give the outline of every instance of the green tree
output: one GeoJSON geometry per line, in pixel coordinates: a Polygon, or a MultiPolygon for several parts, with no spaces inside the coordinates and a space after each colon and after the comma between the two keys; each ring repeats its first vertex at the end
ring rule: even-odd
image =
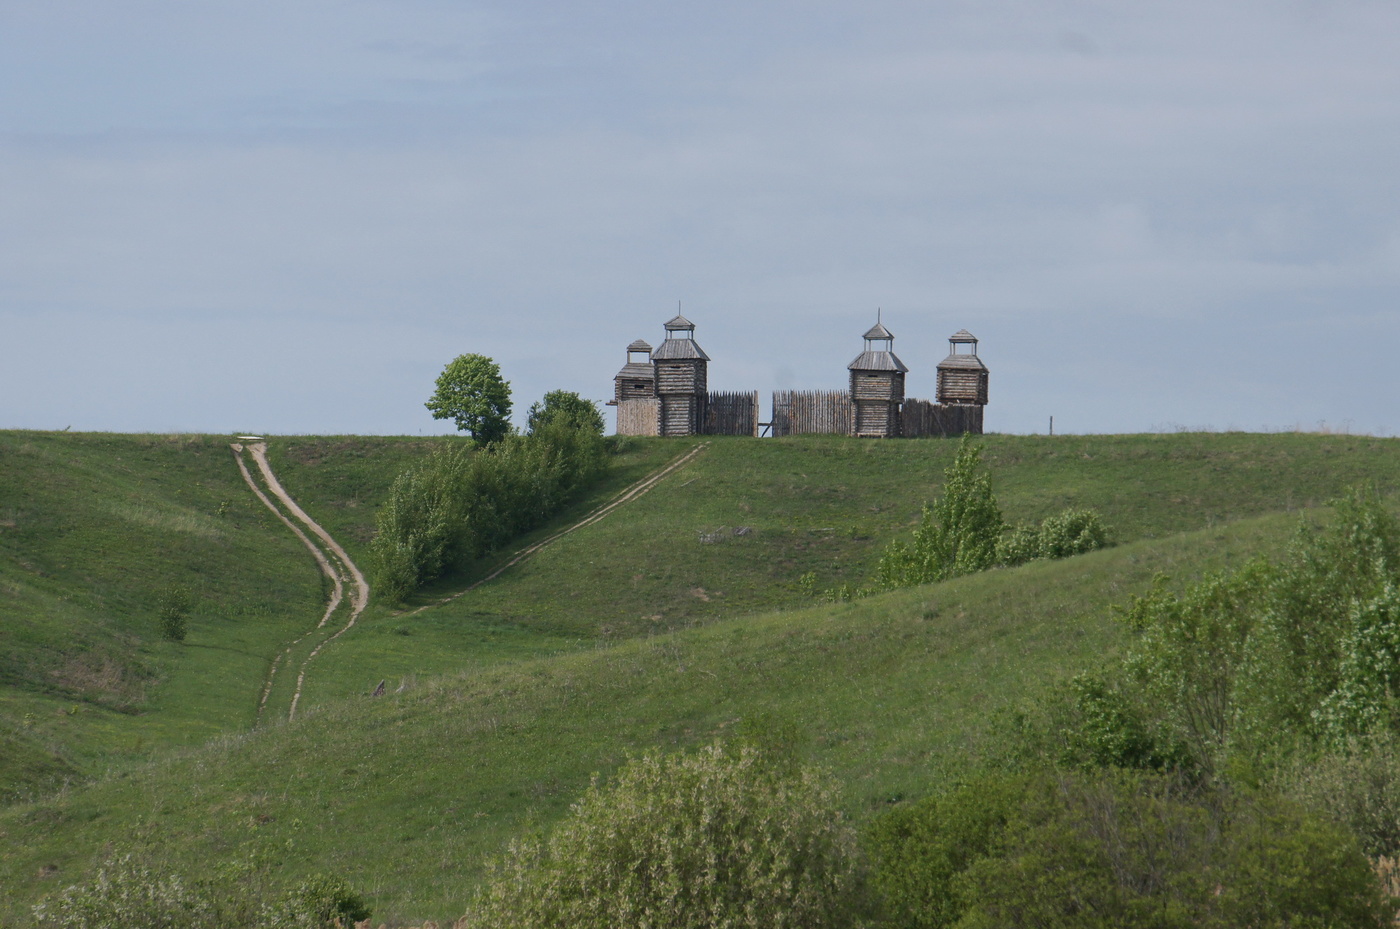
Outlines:
{"type": "Polygon", "coordinates": [[[509,434],[511,429],[508,418],[512,407],[509,383],[502,378],[497,364],[488,357],[476,354],[465,354],[458,357],[448,364],[436,381],[436,389],[432,397],[425,405],[436,419],[452,419],[458,430],[470,433],[478,444],[490,444],[509,434]]]}
{"type": "Polygon", "coordinates": [[[583,399],[575,392],[556,390],[546,393],[542,401],[532,405],[527,415],[527,432],[532,435],[545,426],[564,425],[586,431],[593,434],[602,435],[605,427],[603,416],[598,410],[595,402],[583,399]]]}
{"type": "Polygon", "coordinates": [[[775,759],[750,745],[731,751],[714,744],[694,754],[668,757],[652,754],[631,761],[609,786],[593,785],[546,841],[517,842],[495,872],[470,916],[473,928],[598,929],[645,926],[690,929],[724,926],[736,929],[819,929],[853,925],[862,898],[852,830],[840,814],[836,784],[819,772],[775,759]]]}
{"type": "Polygon", "coordinates": [[[993,493],[990,475],[980,466],[983,446],[973,443],[964,435],[954,462],[946,471],[942,496],[933,505],[925,504],[921,524],[915,531],[912,544],[897,541],[891,544],[881,559],[878,570],[879,581],[885,587],[905,587],[942,580],[987,569],[996,563],[998,541],[1005,524],[993,493]]]}

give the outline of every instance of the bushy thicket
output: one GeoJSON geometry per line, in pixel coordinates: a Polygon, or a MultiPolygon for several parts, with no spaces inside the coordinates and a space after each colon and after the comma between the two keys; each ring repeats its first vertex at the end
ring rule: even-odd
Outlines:
{"type": "MultiPolygon", "coordinates": [[[[90,881],[70,886],[32,908],[36,924],[43,929],[328,929],[348,927],[371,916],[365,901],[341,878],[330,875],[314,875],[276,897],[262,897],[262,880],[189,880],[173,870],[147,862],[130,853],[108,860],[90,881]]],[[[247,868],[233,867],[229,873],[248,878],[247,868]]]]}
{"type": "Polygon", "coordinates": [[[877,583],[882,589],[905,587],[944,580],[998,566],[1014,566],[1039,558],[1062,558],[1102,548],[1108,544],[1108,533],[1096,511],[1074,507],[1044,520],[1039,526],[1008,527],[997,504],[990,475],[981,467],[981,447],[964,436],[953,464],[946,471],[942,495],[933,504],[924,504],[922,518],[910,542],[895,540],[885,551],[877,569],[877,583]]]}
{"type": "Polygon", "coordinates": [[[1388,906],[1368,860],[1346,832],[1281,799],[1197,785],[1173,775],[1106,769],[1086,773],[1044,772],[1028,776],[993,775],[884,817],[872,831],[872,848],[879,862],[875,884],[885,897],[888,925],[911,929],[1022,929],[1026,927],[1153,927],[1322,927],[1379,929],[1387,923],[1388,906]]]}
{"type": "Polygon", "coordinates": [[[647,755],[629,762],[609,785],[595,783],[547,838],[517,842],[501,863],[465,922],[480,929],[619,929],[623,927],[769,929],[823,929],[853,925],[862,901],[854,833],[840,814],[836,784],[820,772],[779,760],[751,745],[730,750],[715,744],[691,755],[647,755]]]}
{"type": "Polygon", "coordinates": [[[1007,746],[992,768],[964,785],[885,815],[871,829],[876,881],[893,925],[904,927],[1257,926],[1380,927],[1396,915],[1373,870],[1400,856],[1400,643],[1396,591],[1400,584],[1400,525],[1373,493],[1354,491],[1336,503],[1329,524],[1301,527],[1287,555],[1274,561],[1259,560],[1171,593],[1164,580],[1121,612],[1136,636],[1124,660],[1062,683],[1037,704],[1003,720],[1007,746]]]}
{"type": "Polygon", "coordinates": [[[439,450],[398,477],[377,517],[377,533],[370,546],[377,590],[391,599],[400,599],[435,578],[454,562],[482,557],[551,517],[606,467],[606,447],[600,428],[582,427],[566,416],[538,423],[530,434],[509,436],[482,449],[463,444],[439,450]]]}
{"type": "Polygon", "coordinates": [[[1298,751],[1345,750],[1381,731],[1395,731],[1400,724],[1400,525],[1373,493],[1354,491],[1335,504],[1333,522],[1322,528],[1303,526],[1286,556],[1274,562],[1257,560],[1232,573],[1215,575],[1174,594],[1161,581],[1150,594],[1134,598],[1122,615],[1137,636],[1125,665],[1124,687],[1135,694],[1163,738],[1185,745],[1197,766],[1207,771],[1287,757],[1298,751]]]}

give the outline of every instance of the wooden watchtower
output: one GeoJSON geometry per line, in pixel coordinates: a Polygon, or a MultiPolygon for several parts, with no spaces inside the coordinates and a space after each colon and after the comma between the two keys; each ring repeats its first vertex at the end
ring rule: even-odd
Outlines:
{"type": "Polygon", "coordinates": [[[964,328],[950,337],[950,354],[937,367],[937,399],[939,403],[946,404],[985,406],[988,402],[988,370],[977,354],[978,339],[964,328]]]}
{"type": "Polygon", "coordinates": [[[628,400],[647,400],[656,398],[656,386],[655,371],[652,361],[652,346],[645,341],[638,339],[627,346],[627,362],[615,377],[615,396],[612,406],[628,400]]]}
{"type": "Polygon", "coordinates": [[[850,374],[850,395],[853,408],[853,434],[859,437],[897,437],[900,433],[900,410],[904,399],[906,367],[892,351],[893,334],[878,321],[876,325],[864,334],[865,349],[848,367],[850,374]]]}
{"type": "Polygon", "coordinates": [[[666,340],[651,354],[655,375],[656,395],[660,401],[659,430],[661,436],[682,436],[699,434],[704,428],[708,396],[707,369],[709,358],[694,340],[695,325],[680,314],[665,324],[666,340]]]}

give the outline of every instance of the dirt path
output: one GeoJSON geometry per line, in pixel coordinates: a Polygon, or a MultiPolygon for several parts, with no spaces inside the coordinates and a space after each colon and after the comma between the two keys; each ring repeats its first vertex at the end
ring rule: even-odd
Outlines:
{"type": "MultiPolygon", "coordinates": [[[[332,583],[332,592],[319,623],[286,645],[269,666],[257,709],[257,720],[261,722],[280,669],[293,665],[295,651],[319,631],[323,630],[344,604],[346,585],[350,587],[350,608],[345,622],[337,631],[321,640],[300,663],[288,713],[288,720],[294,719],[309,665],[325,647],[352,628],[368,604],[370,589],[365,577],[340,545],[318,524],[307,515],[283,488],[268,464],[266,442],[246,444],[234,443],[230,446],[244,480],[257,498],[289,528],[312,553],[321,571],[332,583]],[[261,486],[245,461],[245,454],[252,458],[262,482],[261,486]]],[[[618,508],[638,498],[699,455],[709,443],[702,443],[680,457],[627,488],[577,522],[521,550],[485,577],[457,593],[411,611],[411,615],[451,602],[499,576],[508,569],[525,561],[562,537],[602,519],[618,508]]]]}
{"type": "Polygon", "coordinates": [[[259,702],[257,716],[261,722],[279,667],[292,662],[293,652],[312,635],[326,627],[331,618],[343,604],[346,584],[351,586],[350,609],[346,621],[338,630],[318,643],[300,664],[287,718],[294,719],[309,664],[325,647],[352,627],[368,604],[370,589],[365,577],[341,546],[319,525],[302,510],[281,485],[272,471],[266,456],[266,443],[259,442],[245,446],[236,442],[230,446],[244,480],[260,501],[291,529],[313,554],[323,574],[331,580],[333,589],[325,611],[317,625],[287,645],[270,665],[259,702]],[[281,505],[275,504],[259,485],[245,462],[244,450],[252,457],[266,488],[281,505]],[[303,525],[320,544],[302,530],[303,525]]]}
{"type": "Polygon", "coordinates": [[[705,441],[674,461],[627,488],[607,503],[597,508],[578,522],[550,536],[519,551],[509,560],[481,579],[454,594],[413,610],[406,614],[411,616],[453,601],[498,577],[508,569],[527,560],[538,552],[559,539],[579,529],[597,522],[621,506],[636,499],[647,492],[667,476],[679,469],[699,455],[710,444],[705,441]]]}

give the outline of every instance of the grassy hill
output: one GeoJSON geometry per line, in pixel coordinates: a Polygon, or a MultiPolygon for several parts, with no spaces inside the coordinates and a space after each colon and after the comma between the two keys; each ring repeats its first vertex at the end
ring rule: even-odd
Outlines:
{"type": "MultiPolygon", "coordinates": [[[[1297,515],[1364,478],[1400,488],[1400,443],[1361,437],[1206,435],[1106,437],[987,437],[986,457],[1009,520],[1032,521],[1072,503],[1099,508],[1123,545],[1107,551],[839,605],[813,604],[796,580],[811,571],[822,587],[865,580],[885,543],[909,528],[955,452],[953,442],[858,442],[843,439],[713,440],[693,463],[607,519],[574,533],[470,595],[416,614],[375,603],[360,625],[324,654],[307,681],[308,718],[248,732],[253,697],[269,652],[320,609],[321,583],[307,553],[245,490],[222,439],[0,433],[0,607],[6,664],[0,683],[0,773],[19,789],[74,772],[114,771],[89,786],[0,811],[0,923],[9,925],[33,898],[76,878],[116,841],[150,841],[194,868],[253,852],[280,856],[287,875],[339,869],[370,894],[381,918],[454,916],[487,855],[528,824],[557,817],[596,771],[608,772],[632,749],[699,743],[741,725],[795,730],[807,755],[832,767],[848,785],[848,804],[860,817],[953,775],[995,740],[996,712],[1113,652],[1120,638],[1106,608],[1145,587],[1159,570],[1184,579],[1284,545],[1297,515]],[[156,638],[151,597],[172,579],[200,592],[187,647],[156,638]],[[109,659],[121,669],[84,692],[59,672],[79,660],[109,659]],[[381,678],[405,689],[380,700],[363,696],[381,678]],[[125,706],[115,681],[143,683],[125,706]]],[[[359,559],[392,475],[427,447],[417,440],[274,438],[270,455],[285,487],[359,559]]],[[[686,442],[630,441],[608,482],[543,536],[688,447],[686,442]]],[[[489,563],[462,569],[410,607],[456,591],[491,569],[489,563]]]]}

